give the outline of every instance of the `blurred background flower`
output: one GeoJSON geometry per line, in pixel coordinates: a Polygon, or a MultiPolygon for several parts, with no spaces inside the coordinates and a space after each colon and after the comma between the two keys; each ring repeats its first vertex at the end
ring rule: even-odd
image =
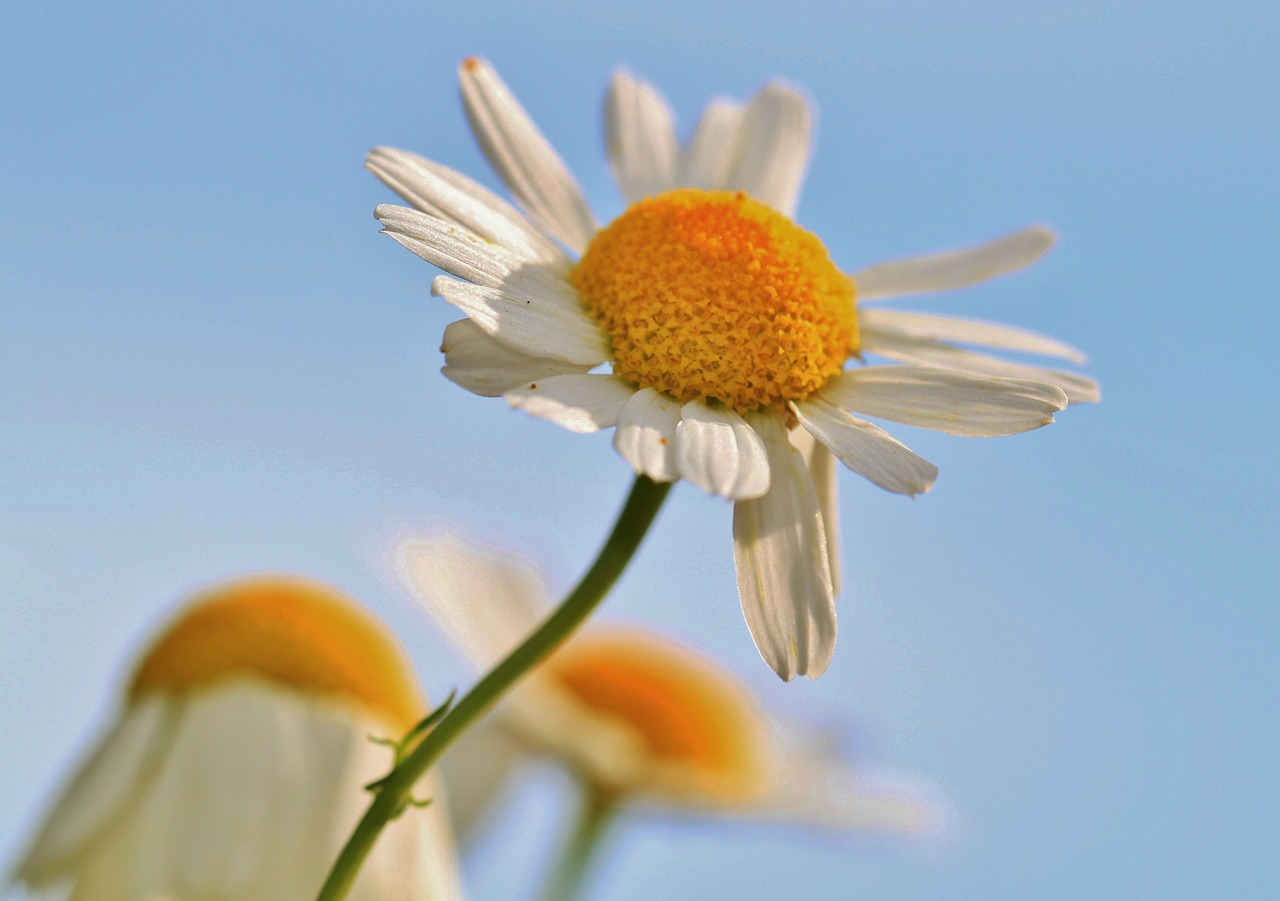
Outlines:
{"type": "MultiPolygon", "coordinates": [[[[230,901],[304,901],[313,898],[337,853],[370,799],[364,787],[391,769],[392,751],[369,737],[399,738],[426,714],[424,700],[401,649],[385,627],[348,598],[319,583],[292,577],[262,576],[220,585],[196,597],[139,661],[129,685],[124,709],[55,803],[16,869],[16,878],[44,897],[88,901],[194,901],[213,897],[230,901]]],[[[443,799],[434,799],[428,810],[414,809],[391,825],[376,845],[349,897],[366,901],[451,901],[462,896],[443,799]]],[[[438,794],[434,778],[421,783],[422,801],[438,794]]]]}

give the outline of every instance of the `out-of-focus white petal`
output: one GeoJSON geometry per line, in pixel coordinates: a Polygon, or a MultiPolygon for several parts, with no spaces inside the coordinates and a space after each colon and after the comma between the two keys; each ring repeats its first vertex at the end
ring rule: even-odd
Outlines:
{"type": "Polygon", "coordinates": [[[711,407],[696,401],[683,405],[675,442],[680,474],[709,493],[736,500],[760,497],[769,489],[768,458],[761,438],[741,416],[726,407],[711,407]]]}
{"type": "Polygon", "coordinates": [[[869,328],[862,331],[860,336],[863,351],[908,363],[981,375],[1048,383],[1056,386],[1064,391],[1070,403],[1096,402],[1101,398],[1097,381],[1078,373],[1032,366],[1008,361],[934,341],[906,337],[895,333],[869,328]]]}
{"type": "Polygon", "coordinates": [[[440,758],[438,769],[448,796],[448,809],[454,833],[465,844],[484,824],[518,769],[528,756],[527,749],[498,725],[498,716],[483,719],[468,729],[449,746],[440,758]]]}
{"type": "Polygon", "coordinates": [[[508,391],[504,396],[512,407],[522,409],[529,414],[555,423],[571,431],[582,433],[590,433],[614,426],[624,406],[636,390],[624,380],[610,374],[589,374],[556,376],[508,391]]]}
{"type": "Polygon", "coordinates": [[[650,85],[636,79],[626,72],[617,72],[611,82],[605,104],[605,132],[607,151],[615,179],[628,205],[674,188],[679,155],[672,113],[665,99],[650,85]]]}
{"type": "Polygon", "coordinates": [[[483,331],[515,350],[529,356],[554,359],[591,368],[609,357],[609,340],[597,323],[580,310],[572,310],[535,296],[475,285],[441,275],[433,281],[432,292],[460,310],[483,331]]]}
{"type": "Polygon", "coordinates": [[[767,493],[760,498],[735,502],[733,520],[734,552],[740,598],[746,621],[762,658],[786,681],[803,674],[815,679],[825,671],[833,653],[836,634],[836,620],[826,538],[817,499],[801,454],[788,442],[786,430],[777,414],[770,411],[747,418],[763,440],[768,457],[771,484],[767,493]]]}
{"type": "Polygon", "coordinates": [[[515,350],[490,335],[468,318],[450,324],[445,330],[441,348],[447,362],[441,372],[457,385],[480,396],[497,397],[516,387],[558,375],[586,372],[589,366],[528,355],[515,350]]]}
{"type": "Polygon", "coordinates": [[[577,184],[564,163],[512,93],[486,61],[470,56],[460,66],[460,84],[465,111],[477,141],[492,166],[520,204],[539,225],[574,251],[582,253],[596,230],[596,223],[577,184]]]}
{"type": "Polygon", "coordinates": [[[1052,247],[1056,240],[1053,232],[1042,226],[1031,227],[974,247],[890,261],[871,266],[853,274],[860,301],[959,289],[1019,270],[1037,261],[1052,247]]]}
{"type": "Polygon", "coordinates": [[[728,183],[737,151],[744,110],[741,104],[725,100],[714,100],[705,109],[688,147],[682,154],[677,184],[681,186],[706,190],[723,190],[728,183]]]}
{"type": "Polygon", "coordinates": [[[426,538],[406,540],[397,550],[399,576],[406,589],[479,670],[486,671],[513,650],[532,631],[549,610],[551,594],[538,569],[510,553],[484,548],[446,532],[426,538]]]}
{"type": "Polygon", "coordinates": [[[842,563],[840,551],[839,532],[838,486],[836,476],[836,458],[826,446],[820,443],[804,428],[794,428],[789,431],[789,439],[804,458],[819,504],[825,531],[834,594],[838,595],[842,587],[842,563]]]}
{"type": "Polygon", "coordinates": [[[1051,423],[1055,412],[1065,409],[1068,401],[1064,391],[1048,383],[998,378],[920,366],[902,365],[898,366],[871,366],[844,372],[830,380],[820,395],[839,408],[910,425],[968,437],[996,437],[1026,432],[1051,423]]]}
{"type": "Polygon", "coordinates": [[[1078,363],[1086,362],[1085,355],[1077,349],[1061,341],[1036,333],[1000,324],[941,315],[863,307],[858,310],[859,326],[885,333],[892,333],[911,338],[974,344],[1021,352],[1060,357],[1078,363]]]}
{"type": "Polygon", "coordinates": [[[820,442],[828,447],[848,468],[888,491],[912,495],[929,491],[937,477],[937,467],[915,454],[891,436],[873,424],[853,417],[817,396],[798,404],[790,404],[802,425],[820,442]]]}
{"type": "Polygon", "coordinates": [[[737,153],[727,181],[727,188],[739,190],[789,216],[793,216],[807,166],[811,132],[811,112],[807,100],[795,89],[777,83],[764,86],[747,104],[740,128],[737,153]]]}
{"type": "Polygon", "coordinates": [[[104,737],[70,782],[48,816],[24,857],[16,867],[16,878],[33,883],[48,881],[114,820],[154,774],[172,738],[175,715],[171,705],[163,699],[149,698],[131,707],[104,737]]]}
{"type": "Polygon", "coordinates": [[[563,250],[529,222],[525,216],[491,191],[458,172],[413,153],[395,148],[375,147],[367,156],[365,166],[378,178],[416,209],[433,216],[455,222],[518,255],[533,260],[547,262],[566,270],[571,263],[563,250]]]}
{"type": "Polygon", "coordinates": [[[638,390],[629,398],[618,417],[613,443],[616,450],[637,472],[659,482],[675,481],[680,475],[677,465],[676,448],[677,426],[680,419],[680,405],[674,400],[650,387],[638,390]]]}

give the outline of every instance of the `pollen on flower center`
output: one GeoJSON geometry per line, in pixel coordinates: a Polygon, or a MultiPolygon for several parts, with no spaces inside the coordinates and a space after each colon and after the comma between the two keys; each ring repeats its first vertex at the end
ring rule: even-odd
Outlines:
{"type": "Polygon", "coordinates": [[[698,793],[727,801],[747,797],[760,788],[763,766],[764,726],[744,690],[708,662],[680,646],[640,631],[616,629],[608,632],[582,635],[557,652],[547,663],[549,671],[587,707],[623,722],[640,736],[652,758],[669,772],[675,770],[686,776],[682,781],[698,793]]]}
{"type": "Polygon", "coordinates": [[[720,403],[742,413],[805,399],[839,371],[859,347],[854,282],[835,267],[820,240],[771,208],[740,193],[682,189],[639,201],[596,235],[571,276],[588,310],[612,338],[614,372],[640,387],[652,387],[684,403],[694,400],[720,403]]]}
{"type": "Polygon", "coordinates": [[[131,701],[151,692],[186,693],[237,677],[262,679],[313,696],[325,696],[360,706],[396,729],[407,730],[422,714],[424,703],[405,657],[387,629],[353,601],[321,583],[285,575],[246,578],[217,587],[196,600],[195,604],[156,641],[138,666],[128,692],[131,701]]]}

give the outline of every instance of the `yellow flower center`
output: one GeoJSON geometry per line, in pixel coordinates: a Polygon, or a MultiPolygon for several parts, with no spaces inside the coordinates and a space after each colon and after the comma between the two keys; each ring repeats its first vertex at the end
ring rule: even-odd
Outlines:
{"type": "Polygon", "coordinates": [[[681,189],[640,201],[596,235],[571,276],[588,309],[612,338],[614,372],[640,387],[652,387],[684,403],[694,400],[720,403],[742,413],[805,399],[839,371],[859,347],[854,281],[837,269],[819,239],[766,205],[739,193],[681,189]]]}
{"type": "Polygon", "coordinates": [[[599,713],[622,721],[641,737],[647,750],[660,766],[683,776],[684,787],[719,800],[736,800],[752,795],[763,785],[765,728],[745,689],[704,659],[682,647],[640,631],[617,629],[601,633],[589,633],[571,641],[548,661],[548,670],[586,706],[599,713]]]}
{"type": "Polygon", "coordinates": [[[239,580],[218,587],[197,598],[192,606],[156,641],[137,668],[128,692],[131,702],[150,692],[187,693],[235,678],[256,677],[311,695],[325,696],[356,705],[383,720],[388,727],[404,732],[423,715],[424,701],[404,654],[387,628],[354,601],[323,584],[295,577],[265,576],[239,580]]]}

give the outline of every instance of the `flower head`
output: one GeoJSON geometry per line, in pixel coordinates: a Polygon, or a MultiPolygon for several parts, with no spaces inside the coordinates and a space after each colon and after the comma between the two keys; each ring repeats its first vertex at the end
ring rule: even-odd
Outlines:
{"type": "MultiPolygon", "coordinates": [[[[491,719],[468,734],[442,760],[453,812],[465,830],[491,806],[504,777],[530,756],[548,756],[565,765],[597,792],[658,810],[787,821],[843,831],[923,836],[939,827],[939,811],[901,783],[892,785],[851,769],[846,758],[812,733],[792,728],[761,708],[742,683],[711,660],[676,641],[636,627],[590,625],[532,671],[491,719]]],[[[549,610],[551,597],[536,568],[510,553],[473,546],[454,535],[404,542],[399,553],[401,575],[409,590],[480,671],[489,668],[523,638],[549,610]]]]}
{"type": "Polygon", "coordinates": [[[461,65],[462,99],[476,139],[523,212],[456,171],[405,151],[376,147],[367,167],[414,208],[381,205],[375,213],[392,238],[449,274],[435,279],[433,291],[467,315],[444,330],[445,376],[476,394],[505,397],[511,405],[580,433],[614,427],[614,446],[636,471],[660,482],[683,478],[734,502],[735,556],[742,609],[762,657],[784,678],[821,675],[831,658],[836,631],[833,598],[839,587],[834,485],[835,459],[886,490],[911,495],[930,490],[938,469],[857,413],[964,436],[1003,436],[1042,427],[1071,401],[1097,400],[1097,385],[1075,373],[993,358],[954,342],[1083,360],[1079,353],[1061,342],[1009,327],[942,316],[863,308],[865,301],[966,286],[1019,269],[1041,257],[1054,242],[1049,230],[1033,227],[972,249],[879,264],[848,276],[837,268],[819,239],[791,220],[808,157],[810,112],[804,96],[784,85],[767,85],[746,106],[720,101],[709,106],[687,146],[678,143],[669,106],[655,90],[623,73],[615,77],[606,100],[606,142],[613,171],[629,207],[612,224],[600,229],[569,171],[492,67],[473,57],[461,65]],[[896,363],[849,368],[874,354],[896,363]]]}
{"type": "MultiPolygon", "coordinates": [[[[293,577],[264,576],[234,581],[203,594],[156,640],[137,665],[119,718],[55,803],[17,870],[17,879],[36,889],[73,885],[76,899],[154,898],[301,901],[315,896],[332,860],[368,800],[363,786],[391,768],[387,750],[369,742],[369,734],[402,735],[424,714],[424,701],[400,648],[384,626],[349,599],[324,585],[293,577]]],[[[460,896],[452,840],[440,809],[403,817],[384,835],[357,882],[352,898],[452,899],[460,896]]]]}

